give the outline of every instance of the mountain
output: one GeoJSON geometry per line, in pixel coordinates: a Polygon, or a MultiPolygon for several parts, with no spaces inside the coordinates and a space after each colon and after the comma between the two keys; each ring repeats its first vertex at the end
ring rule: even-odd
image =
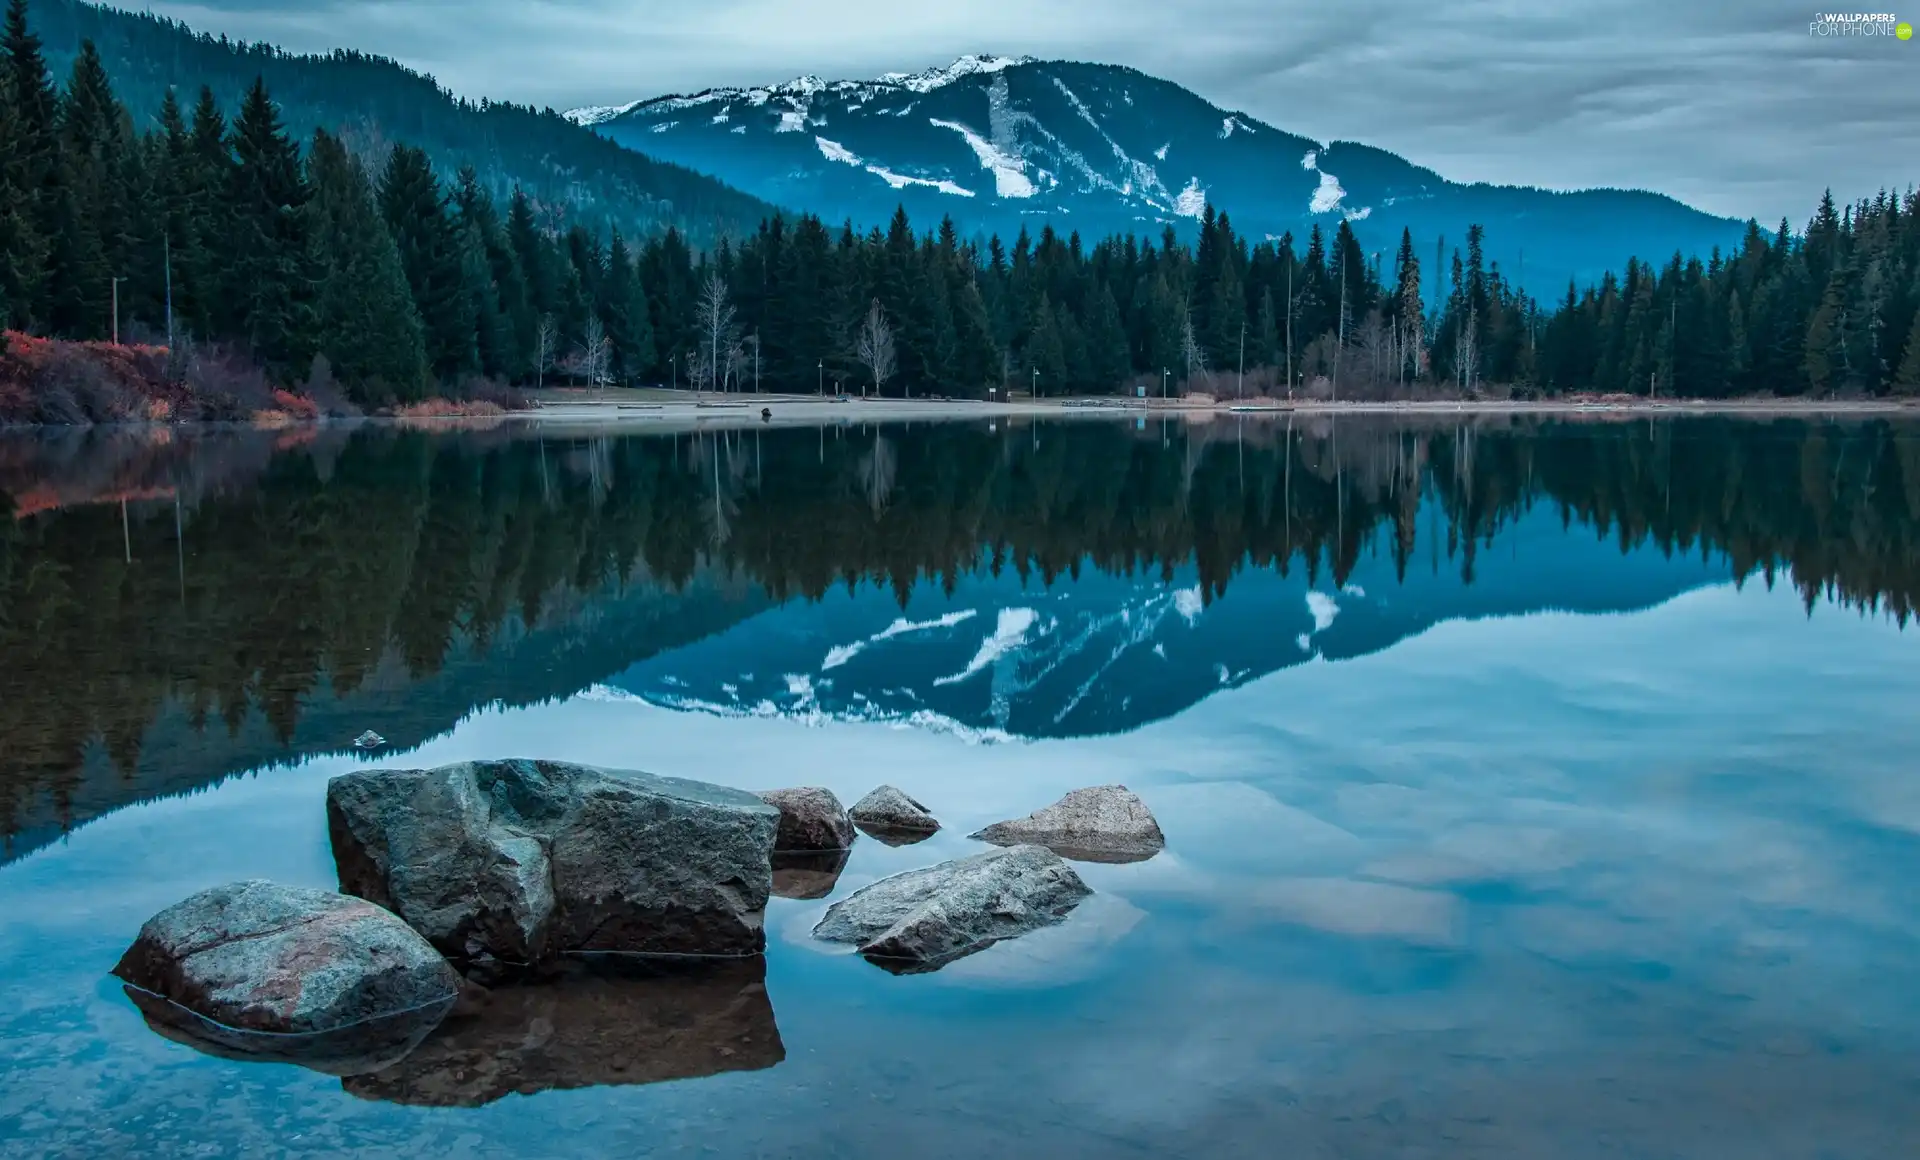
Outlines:
{"type": "Polygon", "coordinates": [[[924,227],[950,213],[964,232],[1012,233],[1044,222],[1091,240],[1112,232],[1160,233],[1163,224],[1190,224],[1209,202],[1230,214],[1239,232],[1257,238],[1350,219],[1366,248],[1390,264],[1402,227],[1411,229],[1426,262],[1443,236],[1449,249],[1463,245],[1469,223],[1486,226],[1488,255],[1543,294],[1558,295],[1569,277],[1589,282],[1634,254],[1655,259],[1737,243],[1741,224],[1700,212],[1662,194],[1612,189],[1561,193],[1530,188],[1456,183],[1385,150],[1350,142],[1322,143],[1278,129],[1246,113],[1220,108],[1178,85],[1118,66],[969,55],[944,68],[865,81],[827,81],[811,76],[760,88],[724,88],[571,112],[567,116],[630,148],[707,173],[774,202],[865,225],[884,222],[899,203],[924,227]]]}
{"type": "MultiPolygon", "coordinates": [[[[968,574],[948,592],[932,581],[913,589],[908,620],[891,592],[877,586],[831,595],[816,604],[783,604],[677,649],[660,652],[607,681],[607,690],[674,709],[723,715],[884,722],[951,733],[970,740],[1050,739],[1123,733],[1176,716],[1215,693],[1315,660],[1340,661],[1375,654],[1445,622],[1556,611],[1595,615],[1641,611],[1729,577],[1725,561],[1644,549],[1623,554],[1617,544],[1565,527],[1558,512],[1541,505],[1491,537],[1469,582],[1457,561],[1422,562],[1399,577],[1389,554],[1364,556],[1342,587],[1263,569],[1239,575],[1226,597],[1207,603],[1195,568],[1177,568],[1171,580],[1086,571],[1073,583],[1038,589],[1015,575],[968,574]]],[[[1417,526],[1443,519],[1437,501],[1430,501],[1417,526]]]]}
{"type": "Polygon", "coordinates": [[[751,231],[774,207],[721,182],[678,165],[614,146],[551,110],[457,99],[430,78],[382,58],[347,51],[318,56],[289,54],[273,47],[202,35],[170,20],[67,0],[30,0],[29,17],[56,80],[63,84],[84,39],[96,43],[116,92],[142,126],[150,125],[168,88],[178,88],[188,108],[201,85],[209,86],[230,115],[255,77],[263,77],[289,128],[302,139],[321,127],[337,132],[355,150],[381,159],[394,142],[421,146],[444,175],[470,163],[497,198],[522,186],[553,218],[598,226],[612,224],[637,237],[677,225],[698,244],[751,231]]]}

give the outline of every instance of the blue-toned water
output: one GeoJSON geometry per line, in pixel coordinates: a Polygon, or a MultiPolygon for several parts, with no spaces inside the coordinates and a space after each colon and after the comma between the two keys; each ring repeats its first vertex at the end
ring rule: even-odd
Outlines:
{"type": "Polygon", "coordinates": [[[10,1155],[1894,1157],[1920,1137],[1920,663],[1908,617],[1920,580],[1920,427],[1890,423],[1298,424],[1139,431],[1098,425],[777,431],[586,440],[344,433],[264,453],[239,436],[171,444],[0,445],[8,529],[0,546],[0,812],[10,843],[0,873],[0,1152],[10,1155]],[[144,918],[197,889],[243,877],[335,886],[321,802],[328,777],[369,762],[420,765],[511,754],[559,758],[764,788],[821,784],[848,801],[889,782],[929,805],[946,828],[914,847],[860,840],[829,898],[771,903],[763,980],[601,1008],[556,996],[431,1076],[478,1107],[392,1103],[397,1086],[213,1058],[153,1034],[107,973],[144,918]],[[1133,787],[1160,818],[1168,849],[1145,863],[1077,867],[1096,893],[1063,924],[921,975],[895,976],[807,936],[824,907],[873,879],[981,849],[963,835],[1089,784],[1133,787]],[[349,747],[370,726],[401,750],[369,760],[349,747]]]}

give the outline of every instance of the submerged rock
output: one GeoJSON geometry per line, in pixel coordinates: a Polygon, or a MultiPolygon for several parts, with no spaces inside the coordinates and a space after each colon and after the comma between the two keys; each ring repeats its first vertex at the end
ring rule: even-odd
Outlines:
{"type": "Polygon", "coordinates": [[[1166,842],[1156,819],[1141,799],[1123,786],[1114,785],[1073,790],[1058,802],[1021,819],[998,822],[970,836],[1005,847],[1020,844],[1040,844],[1066,857],[1091,862],[1138,862],[1152,857],[1163,849],[1166,842]]]}
{"type": "Polygon", "coordinates": [[[852,853],[847,849],[822,851],[776,851],[772,856],[772,893],[777,897],[805,900],[824,898],[833,891],[852,853]]]}
{"type": "Polygon", "coordinates": [[[507,760],[456,764],[432,770],[371,770],[343,775],[328,784],[329,829],[343,890],[389,907],[450,957],[534,962],[565,952],[755,954],[764,948],[762,913],[772,885],[769,858],[781,813],[749,793],[694,781],[545,761],[507,760]]]}
{"type": "Polygon", "coordinates": [[[923,805],[893,786],[883,785],[863,797],[849,811],[850,817],[862,831],[890,846],[902,846],[924,840],[940,829],[940,824],[923,805]]]}
{"type": "Polygon", "coordinates": [[[214,888],[188,898],[148,920],[112,972],[127,985],[127,993],[155,1031],[219,1057],[296,1063],[336,1075],[373,1070],[403,1055],[441,1021],[460,994],[460,977],[432,947],[396,916],[364,900],[330,892],[248,880],[214,888]]]}
{"type": "Polygon", "coordinates": [[[854,839],[854,828],[847,811],[831,791],[823,788],[807,787],[759,792],[756,796],[779,809],[781,814],[775,845],[776,852],[836,851],[850,848],[854,839]]]}
{"type": "Polygon", "coordinates": [[[784,1050],[765,985],[765,958],[758,956],[719,960],[638,960],[594,956],[570,965],[553,981],[501,987],[490,992],[474,1013],[457,1012],[409,1056],[384,1072],[345,1079],[343,1088],[360,1098],[423,1106],[474,1107],[514,1094],[602,1085],[644,1084],[770,1067],[784,1060],[784,1050]]]}
{"type": "Polygon", "coordinates": [[[862,954],[897,973],[932,970],[998,942],[1059,922],[1091,891],[1067,862],[1041,846],[1017,846],[991,851],[886,878],[864,888],[831,907],[812,933],[821,940],[855,944],[862,954]]]}

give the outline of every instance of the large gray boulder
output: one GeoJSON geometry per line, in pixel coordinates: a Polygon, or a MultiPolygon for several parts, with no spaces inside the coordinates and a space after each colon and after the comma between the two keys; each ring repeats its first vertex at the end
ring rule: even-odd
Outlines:
{"type": "Polygon", "coordinates": [[[771,886],[770,856],[781,813],[750,793],[694,781],[545,761],[505,760],[456,764],[432,770],[369,770],[336,777],[328,788],[329,829],[343,890],[389,907],[450,957],[530,963],[564,953],[753,954],[764,949],[763,913],[771,886]]]}
{"type": "Polygon", "coordinates": [[[784,853],[845,850],[852,846],[855,834],[852,821],[836,795],[824,788],[806,787],[758,792],[757,796],[779,809],[781,814],[774,850],[784,853]]]}
{"type": "Polygon", "coordinates": [[[998,822],[970,836],[1002,846],[1041,844],[1068,858],[1093,862],[1133,862],[1147,859],[1162,851],[1166,842],[1156,819],[1141,799],[1123,786],[1114,785],[1073,790],[1056,803],[1021,819],[998,822]]]}
{"type": "Polygon", "coordinates": [[[155,1031],[218,1056],[295,1063],[340,1075],[375,1070],[404,1055],[441,1021],[460,995],[459,975],[424,939],[394,915],[360,898],[264,881],[245,881],[202,891],[149,919],[113,971],[155,1031]]]}
{"type": "Polygon", "coordinates": [[[883,785],[864,796],[849,811],[850,818],[864,832],[890,846],[909,845],[926,839],[941,828],[937,819],[921,804],[893,786],[883,785]]]}
{"type": "Polygon", "coordinates": [[[766,987],[763,955],[715,960],[568,962],[553,980],[496,987],[471,1011],[455,1011],[425,1042],[390,1070],[345,1079],[344,1090],[358,1097],[418,1106],[475,1107],[515,1094],[606,1085],[633,1085],[767,1068],[784,1060],[784,1050],[766,987]]]}
{"type": "Polygon", "coordinates": [[[1063,859],[1041,846],[1014,846],[892,876],[869,885],[830,908],[812,933],[821,940],[854,944],[863,955],[897,973],[933,970],[988,946],[1061,921],[1091,891],[1063,859]]]}

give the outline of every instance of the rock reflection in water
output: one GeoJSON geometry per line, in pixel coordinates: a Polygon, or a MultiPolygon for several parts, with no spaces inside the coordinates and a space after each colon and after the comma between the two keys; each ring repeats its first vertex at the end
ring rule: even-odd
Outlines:
{"type": "Polygon", "coordinates": [[[851,849],[823,851],[775,851],[772,855],[772,893],[777,897],[800,900],[813,900],[826,897],[831,894],[848,862],[851,849]]]}
{"type": "Polygon", "coordinates": [[[856,822],[857,827],[861,833],[887,846],[896,848],[917,844],[933,837],[937,830],[903,829],[870,825],[856,822]]]}
{"type": "Polygon", "coordinates": [[[213,1057],[243,1062],[292,1064],[329,1075],[350,1077],[381,1071],[402,1060],[444,1021],[454,999],[324,1032],[290,1034],[255,1031],[220,1024],[154,993],[127,984],[123,989],[153,1031],[165,1038],[213,1057]]]}
{"type": "Polygon", "coordinates": [[[510,1095],[605,1085],[636,1085],[772,1067],[786,1057],[765,985],[765,958],[687,959],[590,956],[570,961],[552,981],[505,986],[491,992],[472,1014],[455,1014],[405,1059],[383,1072],[344,1078],[343,1088],[360,1098],[420,1106],[477,1107],[510,1095]]]}

